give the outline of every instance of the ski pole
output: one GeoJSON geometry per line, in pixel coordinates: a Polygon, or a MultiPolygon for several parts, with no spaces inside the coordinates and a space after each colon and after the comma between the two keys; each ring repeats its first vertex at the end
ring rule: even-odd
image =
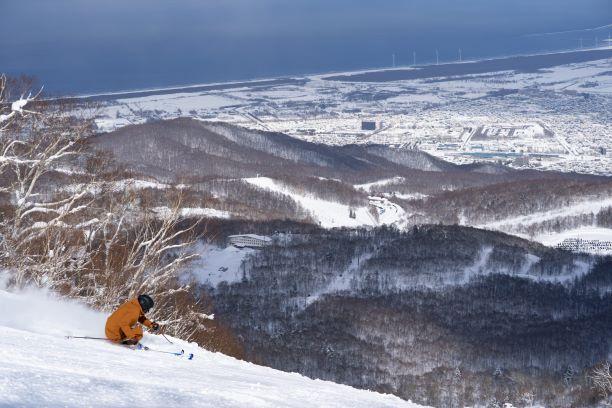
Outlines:
{"type": "Polygon", "coordinates": [[[166,341],[171,344],[175,344],[167,338],[165,334],[166,327],[167,326],[163,325],[159,333],[162,337],[163,336],[166,341]]]}
{"type": "Polygon", "coordinates": [[[100,340],[108,340],[110,339],[100,337],[82,336],[68,336],[70,335],[64,337],[67,339],[83,339],[100,340]]]}

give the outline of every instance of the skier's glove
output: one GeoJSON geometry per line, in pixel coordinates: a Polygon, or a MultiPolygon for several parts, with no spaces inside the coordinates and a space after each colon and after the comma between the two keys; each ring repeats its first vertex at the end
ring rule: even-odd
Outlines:
{"type": "Polygon", "coordinates": [[[153,322],[151,326],[152,331],[155,332],[159,331],[160,327],[159,323],[153,322]]]}

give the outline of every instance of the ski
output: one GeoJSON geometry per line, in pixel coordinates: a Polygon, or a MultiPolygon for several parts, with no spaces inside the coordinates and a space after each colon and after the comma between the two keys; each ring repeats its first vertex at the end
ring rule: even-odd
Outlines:
{"type": "MultiPolygon", "coordinates": [[[[182,348],[180,352],[174,352],[151,349],[150,347],[138,343],[137,345],[129,345],[117,344],[119,345],[134,350],[140,350],[153,352],[174,355],[180,357],[187,357],[188,360],[193,360],[195,354],[191,353],[186,353],[182,348]]],[[[66,339],[78,339],[97,340],[101,340],[110,341],[109,339],[100,337],[82,336],[65,336],[66,339]]]]}
{"type": "Polygon", "coordinates": [[[138,344],[137,349],[147,351],[160,353],[173,355],[181,357],[187,357],[188,360],[193,360],[195,354],[191,353],[186,354],[184,350],[182,348],[180,352],[176,352],[164,351],[152,349],[150,347],[138,344]]]}

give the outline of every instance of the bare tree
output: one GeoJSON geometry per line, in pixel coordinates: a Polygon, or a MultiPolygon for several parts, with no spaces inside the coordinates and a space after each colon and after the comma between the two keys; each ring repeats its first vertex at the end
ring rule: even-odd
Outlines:
{"type": "Polygon", "coordinates": [[[40,284],[58,271],[74,254],[76,246],[67,244],[75,239],[74,232],[82,227],[83,216],[92,197],[87,197],[87,191],[56,191],[49,176],[47,182],[40,182],[50,173],[70,164],[70,160],[79,154],[79,142],[91,132],[91,123],[82,121],[74,121],[61,105],[38,104],[38,111],[24,109],[39,95],[20,96],[18,100],[12,102],[7,99],[10,95],[6,90],[8,81],[3,75],[0,80],[0,93],[3,99],[0,106],[10,106],[10,113],[2,113],[0,137],[0,191],[4,193],[5,205],[0,224],[3,261],[15,272],[14,279],[17,284],[22,284],[28,279],[40,284]]]}
{"type": "Polygon", "coordinates": [[[18,98],[11,101],[11,96],[9,88],[9,81],[5,74],[0,74],[0,132],[1,132],[7,129],[15,118],[19,116],[25,116],[31,114],[35,114],[37,113],[26,109],[26,105],[38,98],[43,88],[35,95],[28,91],[28,96],[25,96],[25,92],[18,98]]]}
{"type": "Polygon", "coordinates": [[[6,76],[0,76],[0,178],[0,258],[3,268],[11,271],[11,283],[19,286],[29,283],[44,285],[108,311],[128,298],[147,292],[156,299],[156,319],[173,324],[169,332],[190,338],[208,318],[203,308],[190,293],[190,280],[180,276],[182,268],[197,255],[190,251],[198,237],[194,234],[197,223],[187,223],[181,215],[181,199],[176,199],[163,214],[143,208],[137,195],[127,183],[103,175],[96,166],[90,166],[86,159],[93,153],[85,151],[86,140],[93,132],[93,121],[75,118],[73,108],[57,103],[37,103],[37,95],[23,94],[11,101],[6,76]]]}
{"type": "Polygon", "coordinates": [[[612,374],[610,370],[611,368],[610,362],[607,361],[594,368],[592,372],[589,377],[593,383],[593,386],[602,397],[606,398],[610,395],[612,395],[612,374]]]}
{"type": "Polygon", "coordinates": [[[171,325],[171,333],[189,339],[197,330],[201,323],[210,317],[201,311],[208,310],[191,295],[191,279],[185,274],[181,275],[185,265],[198,256],[192,250],[199,236],[195,233],[198,222],[187,222],[181,215],[181,200],[177,199],[170,208],[161,213],[137,206],[137,195],[126,193],[117,201],[112,201],[104,212],[106,216],[91,230],[86,252],[91,260],[82,273],[83,280],[81,286],[89,301],[109,310],[127,299],[142,293],[147,293],[154,297],[157,306],[152,316],[161,322],[171,325]]]}

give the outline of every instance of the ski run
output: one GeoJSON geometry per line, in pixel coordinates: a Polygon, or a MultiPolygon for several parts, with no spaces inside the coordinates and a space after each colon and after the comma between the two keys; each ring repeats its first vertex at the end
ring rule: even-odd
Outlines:
{"type": "Polygon", "coordinates": [[[9,292],[0,284],[0,401],[0,407],[220,407],[390,407],[416,408],[420,406],[396,397],[358,389],[325,381],[310,379],[297,374],[284,372],[238,360],[219,353],[213,353],[181,340],[170,338],[174,344],[170,344],[162,337],[146,333],[142,343],[153,350],[135,350],[113,344],[105,340],[67,339],[66,336],[83,336],[102,337],[106,315],[89,309],[78,303],[58,298],[44,291],[32,289],[16,293],[9,292]],[[181,356],[151,351],[184,352],[181,356]],[[195,354],[193,360],[187,359],[190,353],[195,354]]]}

